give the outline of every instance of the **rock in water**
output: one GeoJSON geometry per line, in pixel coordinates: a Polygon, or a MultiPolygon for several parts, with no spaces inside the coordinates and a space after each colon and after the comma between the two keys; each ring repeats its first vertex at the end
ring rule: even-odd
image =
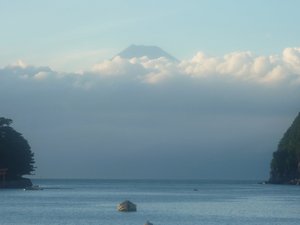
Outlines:
{"type": "Polygon", "coordinates": [[[121,203],[117,206],[117,210],[123,212],[133,212],[137,211],[137,208],[135,204],[127,200],[121,203]]]}
{"type": "Polygon", "coordinates": [[[148,221],[144,224],[147,225],[152,225],[154,224],[148,221]]]}

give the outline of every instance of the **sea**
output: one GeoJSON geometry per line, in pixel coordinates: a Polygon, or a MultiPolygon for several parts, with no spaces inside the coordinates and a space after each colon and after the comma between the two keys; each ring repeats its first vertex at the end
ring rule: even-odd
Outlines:
{"type": "Polygon", "coordinates": [[[255,181],[228,181],[196,180],[33,180],[34,184],[39,184],[44,190],[29,191],[18,189],[0,190],[0,225],[134,225],[143,225],[148,221],[155,225],[300,225],[300,186],[294,186],[259,184],[255,181]],[[137,211],[126,213],[117,211],[117,205],[125,200],[129,200],[137,205],[137,211]]]}

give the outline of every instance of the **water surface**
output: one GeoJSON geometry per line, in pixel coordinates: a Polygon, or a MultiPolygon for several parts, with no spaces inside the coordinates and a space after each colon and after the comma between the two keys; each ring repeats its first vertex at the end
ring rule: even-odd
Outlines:
{"type": "Polygon", "coordinates": [[[298,225],[300,220],[300,186],[261,185],[251,181],[180,181],[143,180],[34,180],[34,183],[46,188],[41,191],[8,190],[0,190],[0,225],[27,225],[31,224],[48,225],[142,225],[148,220],[157,225],[254,225],[298,225]],[[121,213],[116,210],[117,204],[127,199],[137,204],[138,211],[133,213],[121,213]]]}

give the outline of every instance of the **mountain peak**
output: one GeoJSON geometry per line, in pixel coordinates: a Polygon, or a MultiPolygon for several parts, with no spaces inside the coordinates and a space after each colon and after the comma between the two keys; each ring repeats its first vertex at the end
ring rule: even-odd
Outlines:
{"type": "Polygon", "coordinates": [[[141,57],[146,56],[150,59],[154,59],[162,57],[164,57],[172,61],[174,61],[178,62],[179,60],[169,54],[159,47],[155,46],[139,45],[130,45],[130,46],[119,53],[118,56],[128,59],[136,57],[138,58],[141,57]]]}

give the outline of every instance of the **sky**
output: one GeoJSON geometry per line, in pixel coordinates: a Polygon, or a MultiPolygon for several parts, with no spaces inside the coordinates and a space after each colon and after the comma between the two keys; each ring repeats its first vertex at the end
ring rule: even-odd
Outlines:
{"type": "Polygon", "coordinates": [[[0,65],[5,66],[19,59],[35,65],[47,65],[54,69],[71,72],[84,69],[88,69],[94,64],[115,55],[130,44],[157,45],[178,58],[183,60],[191,57],[199,51],[214,55],[224,55],[231,52],[240,51],[251,51],[260,55],[278,54],[286,47],[299,47],[299,32],[297,28],[299,1],[295,0],[283,1],[279,0],[253,1],[245,0],[237,1],[233,0],[221,1],[217,0],[159,1],[118,0],[104,1],[91,0],[85,1],[56,0],[4,1],[0,0],[1,49],[0,56],[0,65]]]}
{"type": "Polygon", "coordinates": [[[39,178],[178,179],[268,179],[270,161],[280,139],[300,110],[300,31],[298,27],[300,2],[295,0],[284,1],[270,0],[186,1],[81,1],[36,1],[0,1],[0,102],[1,106],[0,115],[14,120],[14,128],[23,134],[30,144],[35,155],[37,169],[34,177],[39,178]],[[146,57],[124,59],[116,55],[131,44],[158,46],[181,61],[175,62],[164,58],[150,59],[146,57]]]}

